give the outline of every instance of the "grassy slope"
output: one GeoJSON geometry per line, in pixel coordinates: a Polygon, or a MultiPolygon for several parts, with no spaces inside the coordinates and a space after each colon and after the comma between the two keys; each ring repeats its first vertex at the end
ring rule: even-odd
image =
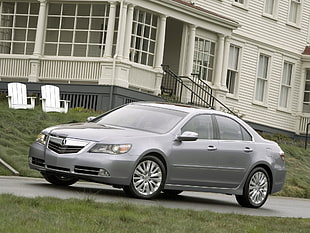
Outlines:
{"type": "Polygon", "coordinates": [[[201,211],[174,209],[164,208],[160,206],[152,206],[134,205],[126,203],[97,203],[90,199],[80,200],[72,199],[64,200],[53,198],[25,198],[8,195],[0,195],[0,232],[13,233],[66,233],[70,232],[81,233],[89,232],[96,233],[102,232],[119,233],[142,233],[146,232],[151,233],[166,233],[175,232],[182,233],[201,232],[224,233],[303,233],[309,232],[310,223],[310,219],[286,218],[245,216],[234,214],[227,214],[213,213],[206,211],[201,211]]]}
{"type": "MultiPolygon", "coordinates": [[[[17,110],[9,109],[8,106],[7,101],[4,96],[0,96],[0,158],[9,164],[18,171],[19,171],[22,176],[39,176],[38,172],[29,169],[27,163],[29,147],[41,130],[52,125],[75,122],[85,122],[88,116],[98,115],[98,112],[93,112],[78,108],[69,110],[68,114],[58,113],[43,113],[40,105],[36,106],[34,110],[17,110]]],[[[10,175],[9,171],[0,165],[0,175],[10,175]]]]}
{"type": "MultiPolygon", "coordinates": [[[[88,116],[98,115],[100,113],[87,111],[80,109],[70,109],[69,114],[53,113],[43,113],[39,105],[33,110],[16,110],[8,109],[6,97],[0,95],[0,158],[8,163],[17,170],[19,171],[22,176],[39,176],[38,172],[29,169],[27,163],[27,157],[29,146],[35,139],[38,133],[46,127],[58,124],[73,122],[80,122],[85,121],[88,116]]],[[[306,150],[301,147],[290,145],[293,143],[287,139],[280,144],[286,155],[286,162],[288,171],[286,184],[284,190],[277,195],[310,198],[310,149],[306,150]]],[[[0,175],[11,175],[11,173],[0,164],[0,175]]]]}

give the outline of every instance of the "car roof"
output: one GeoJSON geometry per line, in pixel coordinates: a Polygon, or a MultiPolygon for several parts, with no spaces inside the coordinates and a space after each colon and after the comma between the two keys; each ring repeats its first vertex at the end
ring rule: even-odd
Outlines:
{"type": "Polygon", "coordinates": [[[191,105],[174,103],[166,102],[152,102],[143,101],[139,102],[132,102],[131,104],[137,105],[141,105],[157,107],[159,108],[170,109],[178,111],[181,111],[189,113],[204,113],[213,114],[226,115],[233,116],[233,115],[225,113],[221,111],[214,110],[210,108],[207,108],[195,106],[191,105]]]}

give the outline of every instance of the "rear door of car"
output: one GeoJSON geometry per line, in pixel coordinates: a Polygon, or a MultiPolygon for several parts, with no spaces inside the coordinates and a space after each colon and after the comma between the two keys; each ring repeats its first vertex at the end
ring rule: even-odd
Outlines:
{"type": "Polygon", "coordinates": [[[214,115],[215,121],[214,127],[216,128],[218,143],[217,148],[213,154],[213,159],[210,165],[215,168],[215,181],[217,186],[228,188],[232,188],[237,187],[245,176],[249,168],[253,162],[253,159],[256,147],[253,141],[251,136],[238,122],[231,118],[226,116],[218,115],[214,115]]]}

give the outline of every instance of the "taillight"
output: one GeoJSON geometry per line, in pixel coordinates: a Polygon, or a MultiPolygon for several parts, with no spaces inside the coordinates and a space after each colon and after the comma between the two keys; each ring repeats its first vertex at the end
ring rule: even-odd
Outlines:
{"type": "Polygon", "coordinates": [[[281,151],[280,154],[281,159],[284,161],[285,159],[285,155],[283,151],[281,151]]]}

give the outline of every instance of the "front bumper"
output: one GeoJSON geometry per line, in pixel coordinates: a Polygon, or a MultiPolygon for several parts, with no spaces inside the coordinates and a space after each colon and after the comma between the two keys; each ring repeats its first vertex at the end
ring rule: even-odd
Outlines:
{"type": "Polygon", "coordinates": [[[81,150],[80,152],[72,154],[58,154],[39,143],[36,142],[31,145],[29,153],[29,168],[42,172],[60,174],[96,182],[114,185],[129,185],[130,183],[132,171],[133,171],[136,164],[137,156],[130,155],[129,153],[120,155],[114,155],[98,153],[88,153],[87,150],[81,150]]]}

